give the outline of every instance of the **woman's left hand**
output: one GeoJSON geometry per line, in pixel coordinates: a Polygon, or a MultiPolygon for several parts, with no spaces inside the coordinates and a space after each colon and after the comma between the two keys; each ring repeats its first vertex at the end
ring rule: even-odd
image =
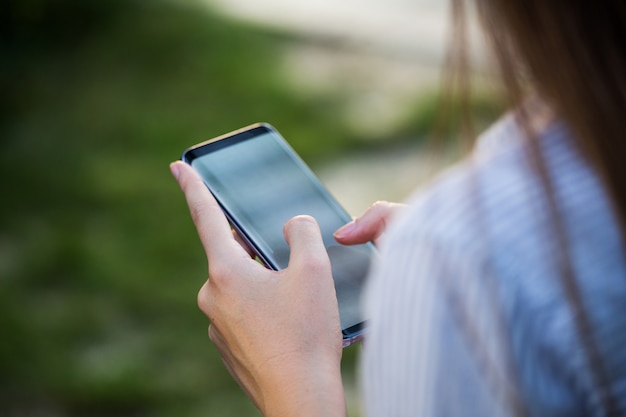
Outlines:
{"type": "Polygon", "coordinates": [[[209,278],[200,291],[197,302],[210,321],[209,336],[217,347],[228,370],[264,415],[342,416],[346,413],[340,370],[342,338],[337,304],[330,264],[317,223],[312,217],[300,216],[292,219],[284,226],[284,234],[291,251],[289,267],[280,271],[269,270],[251,258],[246,251],[234,238],[229,225],[218,204],[194,170],[183,162],[174,162],[170,168],[183,191],[208,259],[209,278]]]}

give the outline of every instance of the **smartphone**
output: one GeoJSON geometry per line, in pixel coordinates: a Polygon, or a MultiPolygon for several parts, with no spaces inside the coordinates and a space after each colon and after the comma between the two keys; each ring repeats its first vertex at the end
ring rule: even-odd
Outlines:
{"type": "Polygon", "coordinates": [[[183,153],[182,160],[190,165],[200,174],[208,188],[215,197],[232,226],[250,246],[268,268],[279,270],[287,267],[289,258],[289,248],[283,236],[283,227],[288,220],[297,215],[309,215],[315,218],[321,229],[322,237],[330,259],[338,302],[344,347],[360,340],[365,328],[365,321],[361,308],[361,293],[371,260],[376,250],[371,243],[352,246],[339,245],[332,235],[338,228],[349,222],[351,218],[310,169],[272,126],[262,123],[258,123],[191,147],[183,153]]]}

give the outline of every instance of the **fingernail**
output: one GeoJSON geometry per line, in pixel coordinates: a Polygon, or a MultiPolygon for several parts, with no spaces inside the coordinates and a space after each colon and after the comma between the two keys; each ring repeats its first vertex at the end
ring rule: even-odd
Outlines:
{"type": "Polygon", "coordinates": [[[347,236],[352,233],[352,232],[355,227],[355,221],[350,221],[352,222],[348,223],[340,228],[334,233],[334,237],[337,238],[343,238],[347,236]]]}
{"type": "Polygon", "coordinates": [[[178,179],[180,172],[178,166],[179,165],[175,162],[174,162],[170,164],[170,170],[175,179],[178,180],[178,179]]]}

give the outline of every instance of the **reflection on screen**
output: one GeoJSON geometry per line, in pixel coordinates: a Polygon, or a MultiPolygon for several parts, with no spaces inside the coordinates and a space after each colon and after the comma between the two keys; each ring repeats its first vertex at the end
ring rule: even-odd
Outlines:
{"type": "Polygon", "coordinates": [[[334,231],[349,221],[349,216],[345,213],[301,162],[292,157],[278,137],[272,133],[266,133],[204,155],[192,161],[192,165],[201,175],[236,222],[248,231],[252,241],[257,242],[260,250],[280,269],[288,266],[289,248],[283,237],[283,226],[291,217],[304,214],[313,216],[320,225],[324,241],[330,257],[340,310],[342,328],[348,328],[361,322],[360,305],[360,292],[369,264],[369,258],[372,251],[370,244],[347,247],[339,245],[333,237],[334,231]]]}

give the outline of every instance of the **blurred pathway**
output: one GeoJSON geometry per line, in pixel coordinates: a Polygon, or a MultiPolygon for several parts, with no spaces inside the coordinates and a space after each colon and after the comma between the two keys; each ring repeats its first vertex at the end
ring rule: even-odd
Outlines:
{"type": "MultiPolygon", "coordinates": [[[[408,109],[421,92],[431,92],[436,88],[447,35],[448,4],[445,0],[203,0],[226,15],[239,20],[280,28],[297,34],[312,41],[296,45],[287,53],[285,64],[295,86],[313,94],[341,92],[349,98],[346,110],[346,119],[355,131],[363,130],[371,134],[384,136],[385,132],[407,116],[408,109]]],[[[352,215],[359,215],[374,201],[382,199],[400,202],[444,164],[434,156],[425,154],[417,146],[370,155],[350,155],[315,169],[325,184],[352,215]]]]}
{"type": "Polygon", "coordinates": [[[290,79],[285,81],[309,94],[342,94],[346,103],[344,116],[351,128],[358,133],[366,132],[371,136],[381,136],[406,119],[408,110],[420,94],[432,92],[436,88],[447,32],[447,2],[443,0],[204,0],[221,12],[236,19],[280,28],[297,34],[308,41],[296,44],[287,51],[284,64],[290,79]]]}
{"type": "Polygon", "coordinates": [[[261,0],[205,0],[233,17],[254,22],[276,26],[306,35],[328,37],[370,48],[386,54],[392,53],[400,55],[411,56],[421,55],[439,61],[447,25],[447,1],[443,0],[261,0]]]}
{"type": "Polygon", "coordinates": [[[386,152],[380,152],[367,154],[349,155],[322,166],[314,168],[321,180],[351,215],[356,216],[360,215],[374,202],[378,200],[384,200],[397,202],[406,200],[418,187],[422,186],[442,169],[448,162],[444,161],[441,156],[424,150],[419,146],[414,145],[398,149],[391,149],[386,152]]]}

